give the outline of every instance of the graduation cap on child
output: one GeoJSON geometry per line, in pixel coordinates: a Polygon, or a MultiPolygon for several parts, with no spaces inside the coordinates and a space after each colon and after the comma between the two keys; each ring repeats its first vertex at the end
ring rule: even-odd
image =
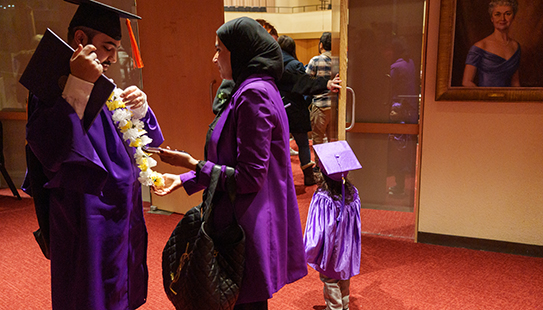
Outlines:
{"type": "Polygon", "coordinates": [[[362,168],[354,153],[349,145],[346,141],[334,141],[336,142],[322,143],[324,144],[313,145],[314,150],[319,159],[318,164],[322,172],[335,181],[340,181],[347,175],[349,171],[362,168]]]}
{"type": "Polygon", "coordinates": [[[335,181],[342,182],[342,203],[339,214],[335,220],[339,222],[341,220],[345,204],[345,178],[349,171],[362,168],[354,153],[347,142],[348,141],[337,141],[321,144],[313,145],[314,150],[319,159],[318,164],[322,173],[326,175],[331,179],[335,181]]]}
{"type": "Polygon", "coordinates": [[[93,0],[64,0],[67,2],[79,5],[79,6],[72,19],[69,27],[72,28],[80,26],[85,26],[103,33],[116,40],[120,40],[122,36],[122,32],[120,19],[124,18],[129,31],[132,49],[135,63],[138,68],[142,68],[143,64],[130,23],[130,19],[141,19],[141,17],[136,15],[119,9],[93,0]]]}

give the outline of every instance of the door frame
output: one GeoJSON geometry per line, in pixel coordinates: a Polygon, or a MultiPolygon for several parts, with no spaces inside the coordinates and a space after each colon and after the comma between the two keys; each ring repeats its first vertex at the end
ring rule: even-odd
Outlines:
{"type": "MultiPolygon", "coordinates": [[[[421,56],[421,93],[419,112],[419,124],[369,123],[355,122],[353,127],[349,131],[355,133],[384,134],[414,134],[418,135],[418,142],[416,161],[414,200],[415,224],[414,241],[417,242],[419,219],[420,193],[420,185],[422,157],[422,148],[423,138],[422,125],[424,113],[424,109],[426,82],[426,73],[428,33],[427,29],[429,13],[429,0],[424,0],[423,26],[421,56]]],[[[347,57],[348,49],[349,0],[332,0],[332,55],[337,59],[338,71],[342,80],[341,84],[342,88],[338,95],[338,113],[337,128],[338,140],[346,140],[347,90],[348,84],[347,77],[348,61],[347,57]]]]}

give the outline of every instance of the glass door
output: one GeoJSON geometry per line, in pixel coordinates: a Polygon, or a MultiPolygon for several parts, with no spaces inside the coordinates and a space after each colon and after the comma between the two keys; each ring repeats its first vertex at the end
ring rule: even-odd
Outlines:
{"type": "Polygon", "coordinates": [[[414,239],[416,218],[415,210],[417,175],[417,163],[421,82],[421,67],[425,6],[425,0],[388,0],[382,1],[360,0],[337,0],[333,8],[333,24],[340,29],[334,32],[341,48],[332,51],[337,54],[339,70],[348,87],[338,98],[338,139],[347,139],[364,168],[351,172],[349,177],[359,190],[362,204],[362,231],[367,234],[414,239]]]}

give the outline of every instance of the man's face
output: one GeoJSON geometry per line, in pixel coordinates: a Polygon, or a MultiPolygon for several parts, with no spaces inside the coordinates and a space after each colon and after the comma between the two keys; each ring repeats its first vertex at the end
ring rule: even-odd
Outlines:
{"type": "Polygon", "coordinates": [[[103,33],[99,33],[93,37],[92,43],[96,48],[97,59],[99,60],[103,67],[103,71],[106,72],[111,64],[117,62],[117,51],[120,46],[121,42],[117,40],[115,40],[109,36],[103,33]]]}
{"type": "Polygon", "coordinates": [[[233,80],[232,74],[231,61],[230,56],[230,52],[224,45],[216,35],[215,45],[216,51],[212,60],[217,66],[219,70],[222,79],[233,80]]]}

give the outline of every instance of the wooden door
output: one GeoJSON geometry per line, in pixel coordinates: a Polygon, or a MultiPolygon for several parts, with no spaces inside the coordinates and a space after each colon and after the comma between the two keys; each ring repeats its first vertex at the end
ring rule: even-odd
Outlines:
{"type": "MultiPolygon", "coordinates": [[[[203,159],[205,138],[208,127],[214,116],[211,109],[212,97],[221,81],[216,66],[211,62],[214,52],[215,32],[224,22],[223,0],[163,0],[159,1],[149,0],[139,0],[137,4],[137,14],[143,17],[139,24],[140,47],[144,64],[143,73],[143,89],[147,93],[149,103],[158,119],[166,141],[162,145],[188,152],[198,159],[203,159]]],[[[182,188],[164,198],[151,194],[152,204],[163,210],[184,213],[201,201],[201,193],[197,193],[189,197],[182,188]]],[[[160,172],[183,173],[186,169],[176,168],[164,163],[159,163],[155,170],[160,172]]]]}

